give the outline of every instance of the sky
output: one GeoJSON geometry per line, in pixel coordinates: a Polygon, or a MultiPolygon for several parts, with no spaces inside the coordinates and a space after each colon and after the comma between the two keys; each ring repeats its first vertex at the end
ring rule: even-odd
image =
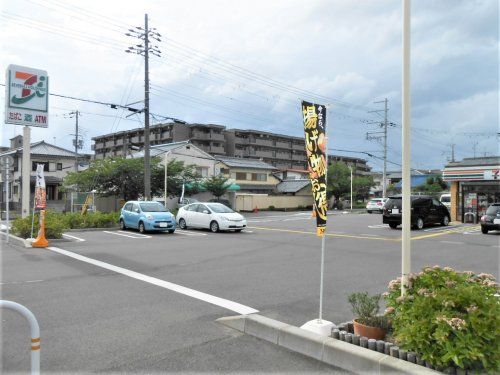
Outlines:
{"type": "MultiPolygon", "coordinates": [[[[164,116],[189,122],[219,124],[231,128],[262,130],[296,136],[304,136],[299,101],[306,100],[327,106],[328,153],[366,158],[374,170],[382,169],[383,143],[366,134],[382,131],[384,100],[388,98],[388,170],[400,170],[401,153],[402,0],[224,0],[142,1],[0,0],[0,66],[4,71],[10,63],[45,70],[50,78],[49,93],[100,102],[143,108],[144,90],[144,57],[124,52],[128,46],[140,45],[140,40],[125,35],[129,28],[144,27],[144,14],[149,14],[149,25],[161,34],[161,42],[155,42],[162,56],[149,59],[152,123],[165,122],[164,116]]],[[[442,168],[450,159],[453,144],[456,160],[474,156],[499,155],[499,4],[497,0],[421,0],[411,2],[411,141],[412,167],[426,169],[442,168]]],[[[32,128],[32,142],[42,140],[72,150],[76,121],[68,113],[78,110],[84,152],[91,154],[92,137],[144,126],[143,116],[101,104],[49,96],[49,128],[32,128]]],[[[22,133],[22,126],[3,124],[1,146],[8,146],[10,138],[22,133]]],[[[5,99],[5,91],[0,86],[0,101],[5,99]]],[[[4,118],[4,106],[0,106],[0,117],[4,118]]]]}

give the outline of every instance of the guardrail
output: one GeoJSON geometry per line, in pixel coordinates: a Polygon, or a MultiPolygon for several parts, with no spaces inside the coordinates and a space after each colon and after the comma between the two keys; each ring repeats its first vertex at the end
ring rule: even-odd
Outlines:
{"type": "Polygon", "coordinates": [[[39,325],[33,313],[28,309],[24,306],[18,303],[11,301],[4,300],[0,300],[0,308],[6,308],[14,311],[18,313],[27,319],[30,325],[31,337],[31,374],[35,375],[39,375],[40,371],[40,334],[39,325]]]}

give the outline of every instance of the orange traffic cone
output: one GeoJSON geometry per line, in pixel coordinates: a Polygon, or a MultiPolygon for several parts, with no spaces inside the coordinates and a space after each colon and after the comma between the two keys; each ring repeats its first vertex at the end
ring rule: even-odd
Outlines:
{"type": "Polygon", "coordinates": [[[40,227],[37,238],[36,238],[32,244],[32,247],[41,248],[46,247],[50,244],[49,243],[45,237],[45,210],[41,210],[40,213],[39,224],[40,222],[40,227]]]}

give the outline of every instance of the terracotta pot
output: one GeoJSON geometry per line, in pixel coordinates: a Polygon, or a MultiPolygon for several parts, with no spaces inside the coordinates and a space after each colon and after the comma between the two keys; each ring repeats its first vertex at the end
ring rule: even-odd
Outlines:
{"type": "Polygon", "coordinates": [[[354,329],[354,333],[368,338],[370,339],[381,340],[385,338],[386,332],[384,329],[377,327],[368,326],[360,323],[355,319],[353,322],[354,329]]]}

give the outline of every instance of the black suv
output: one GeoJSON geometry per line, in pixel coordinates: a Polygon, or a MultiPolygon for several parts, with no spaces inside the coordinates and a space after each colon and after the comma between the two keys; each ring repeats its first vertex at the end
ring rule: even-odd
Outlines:
{"type": "MultiPolygon", "coordinates": [[[[445,226],[449,224],[450,220],[450,215],[448,209],[440,202],[436,199],[428,196],[411,196],[411,226],[417,229],[422,229],[427,224],[434,224],[438,223],[445,226]]],[[[388,225],[394,229],[402,223],[402,196],[400,195],[389,197],[389,199],[384,206],[383,217],[383,223],[388,225]]]]}
{"type": "Polygon", "coordinates": [[[490,205],[485,214],[481,218],[480,223],[481,221],[481,230],[483,234],[487,234],[489,230],[500,230],[500,203],[494,203],[490,205]]]}

